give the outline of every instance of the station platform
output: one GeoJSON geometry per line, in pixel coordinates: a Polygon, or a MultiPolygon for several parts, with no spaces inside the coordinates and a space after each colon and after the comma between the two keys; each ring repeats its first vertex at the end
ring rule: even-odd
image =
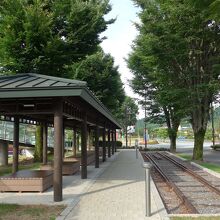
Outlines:
{"type": "Polygon", "coordinates": [[[66,209],[57,218],[57,220],[139,220],[145,219],[154,220],[168,220],[167,214],[153,181],[151,179],[151,217],[145,217],[145,171],[142,166],[143,160],[139,153],[137,160],[135,150],[120,150],[109,158],[104,163],[100,163],[100,168],[95,168],[93,163],[88,166],[88,179],[81,179],[81,176],[79,172],[71,176],[63,176],[63,202],[53,202],[53,187],[42,193],[31,192],[23,193],[10,192],[4,193],[0,193],[0,203],[27,205],[65,205],[66,209]]]}
{"type": "Polygon", "coordinates": [[[140,220],[144,219],[155,220],[166,220],[168,219],[166,211],[154,184],[151,179],[151,217],[145,217],[145,172],[142,166],[143,160],[140,154],[138,155],[138,159],[136,159],[136,154],[134,150],[122,150],[107,160],[108,166],[103,167],[99,173],[95,178],[91,178],[93,180],[87,189],[78,195],[78,199],[73,200],[56,220],[105,220],[140,220]]]}

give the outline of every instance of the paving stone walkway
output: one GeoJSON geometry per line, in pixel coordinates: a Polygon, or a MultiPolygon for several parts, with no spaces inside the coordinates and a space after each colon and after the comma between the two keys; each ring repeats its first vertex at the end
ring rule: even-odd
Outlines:
{"type": "Polygon", "coordinates": [[[155,185],[152,190],[152,216],[149,218],[145,217],[145,195],[144,171],[142,167],[142,160],[139,156],[137,160],[133,150],[122,150],[113,161],[88,189],[88,190],[80,195],[79,200],[72,207],[68,207],[69,210],[67,215],[56,219],[77,220],[136,220],[149,219],[154,220],[167,219],[165,210],[162,206],[158,207],[160,203],[158,195],[156,196],[155,185]]]}

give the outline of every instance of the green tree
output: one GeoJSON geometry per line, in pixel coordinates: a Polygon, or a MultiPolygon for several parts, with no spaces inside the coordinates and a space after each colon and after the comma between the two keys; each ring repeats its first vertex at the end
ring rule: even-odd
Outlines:
{"type": "Polygon", "coordinates": [[[137,60],[136,66],[142,65],[146,69],[147,79],[149,83],[153,85],[153,90],[155,94],[155,98],[162,107],[167,106],[172,110],[170,114],[174,113],[179,117],[186,114],[190,116],[195,138],[193,157],[199,160],[203,158],[203,142],[209,116],[209,109],[213,96],[219,87],[218,83],[219,49],[219,30],[217,26],[210,23],[209,21],[205,22],[206,18],[206,12],[189,4],[187,0],[181,1],[176,1],[170,0],[165,2],[161,0],[150,2],[140,0],[135,2],[142,7],[142,11],[140,15],[141,20],[141,24],[137,25],[140,32],[140,35],[135,43],[134,51],[139,53],[138,56],[142,59],[137,60]]]}
{"type": "MultiPolygon", "coordinates": [[[[163,82],[158,82],[158,79],[154,78],[154,79],[150,76],[151,80],[147,77],[152,74],[147,71],[142,72],[143,77],[136,73],[140,66],[137,61],[140,61],[144,63],[143,57],[137,50],[132,54],[130,55],[129,60],[129,66],[133,73],[134,73],[134,77],[131,81],[131,86],[136,93],[140,95],[143,99],[139,102],[147,112],[147,116],[146,121],[148,122],[157,123],[162,124],[160,123],[166,122],[168,129],[167,129],[170,141],[170,150],[175,153],[176,149],[176,140],[178,128],[182,117],[184,116],[182,109],[178,112],[179,104],[173,100],[177,97],[174,94],[169,92],[166,86],[165,88],[163,82]],[[151,81],[151,85],[146,86],[148,81],[151,81]]],[[[142,43],[139,42],[138,44],[142,49],[142,43]]],[[[174,87],[172,91],[174,92],[174,87]]],[[[153,68],[152,71],[153,73],[153,68]]]]}
{"type": "Polygon", "coordinates": [[[99,37],[99,34],[106,30],[108,24],[111,24],[114,20],[105,21],[104,15],[108,13],[111,8],[107,0],[91,0],[87,1],[69,0],[56,0],[52,1],[38,0],[27,1],[19,0],[3,0],[0,4],[0,34],[1,38],[0,45],[0,65],[5,72],[19,73],[28,72],[34,72],[49,75],[69,77],[66,73],[69,65],[86,57],[86,55],[94,53],[97,49],[97,46],[104,40],[99,37]]]}
{"type": "MultiPolygon", "coordinates": [[[[167,124],[170,141],[170,151],[176,151],[176,140],[178,127],[184,114],[183,108],[179,108],[180,104],[178,95],[184,96],[183,92],[179,90],[177,86],[179,82],[175,75],[176,69],[170,65],[172,55],[167,56],[166,52],[167,48],[164,48],[164,41],[160,37],[164,32],[166,27],[163,20],[163,16],[156,6],[156,5],[148,5],[142,4],[143,10],[140,14],[142,24],[137,26],[140,33],[134,44],[132,53],[130,55],[128,61],[128,65],[134,75],[134,77],[131,82],[131,86],[135,92],[139,94],[143,99],[141,102],[142,106],[148,111],[148,120],[158,123],[166,122],[167,124]],[[170,73],[169,77],[166,73],[170,73]],[[170,78],[172,75],[172,81],[170,78]]],[[[166,32],[169,37],[171,34],[168,29],[166,32]]]]}
{"type": "Polygon", "coordinates": [[[155,134],[156,132],[157,137],[164,139],[168,138],[168,132],[167,128],[157,128],[159,129],[155,129],[155,134]]]}
{"type": "MultiPolygon", "coordinates": [[[[32,72],[49,75],[65,77],[69,77],[69,69],[73,62],[77,62],[83,59],[88,55],[92,54],[97,51],[99,45],[103,39],[99,36],[114,20],[105,21],[104,17],[111,9],[108,0],[90,0],[86,1],[72,0],[2,0],[0,4],[0,72],[13,74],[17,73],[32,72]]],[[[42,146],[40,138],[40,129],[38,127],[36,137],[36,154],[41,151],[37,148],[42,146]]],[[[39,154],[36,158],[40,158],[39,154]]]]}
{"type": "Polygon", "coordinates": [[[47,11],[43,9],[43,3],[39,1],[36,1],[32,4],[30,4],[26,1],[17,0],[13,1],[9,0],[8,1],[4,0],[6,1],[1,1],[0,14],[1,18],[0,25],[0,34],[1,38],[0,43],[0,65],[3,71],[8,72],[16,73],[17,72],[28,72],[36,70],[36,64],[40,57],[40,56],[44,56],[44,50],[47,46],[48,41],[52,40],[51,30],[52,20],[52,15],[47,11]]]}
{"type": "Polygon", "coordinates": [[[128,96],[127,95],[122,105],[121,110],[121,118],[120,116],[122,126],[125,127],[126,125],[129,126],[135,125],[137,121],[138,109],[138,107],[133,98],[132,98],[128,96]]]}
{"type": "Polygon", "coordinates": [[[127,136],[128,129],[127,131],[128,126],[133,126],[135,125],[137,121],[138,107],[135,102],[134,99],[128,96],[127,95],[122,105],[120,113],[121,113],[120,117],[119,118],[120,124],[122,125],[123,131],[126,137],[126,145],[127,147],[128,139],[128,134],[127,136]]]}
{"type": "Polygon", "coordinates": [[[72,65],[71,72],[73,78],[86,81],[88,83],[88,87],[93,91],[97,98],[99,98],[106,107],[112,112],[115,117],[120,117],[120,113],[122,104],[125,98],[125,95],[122,82],[120,76],[117,66],[114,66],[114,58],[109,54],[105,54],[101,49],[96,53],[89,56],[81,62],[75,63],[72,65]]]}

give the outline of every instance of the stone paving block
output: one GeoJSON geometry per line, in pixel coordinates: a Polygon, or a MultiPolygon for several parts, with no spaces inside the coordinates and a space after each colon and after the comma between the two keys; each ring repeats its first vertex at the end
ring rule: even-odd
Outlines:
{"type": "MultiPolygon", "coordinates": [[[[144,173],[142,166],[142,159],[135,159],[135,152],[131,150],[123,150],[117,157],[94,182],[80,198],[80,200],[70,213],[64,218],[67,220],[95,220],[99,219],[106,220],[143,220],[141,219],[161,220],[162,218],[158,210],[158,208],[154,199],[152,199],[152,210],[153,215],[149,218],[145,217],[145,199],[144,194],[145,190],[144,173]]],[[[152,193],[152,198],[155,196],[152,193]]]]}

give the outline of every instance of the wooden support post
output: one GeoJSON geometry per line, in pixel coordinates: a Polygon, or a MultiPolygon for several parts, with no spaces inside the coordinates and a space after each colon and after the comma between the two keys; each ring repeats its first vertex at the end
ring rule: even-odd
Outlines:
{"type": "Polygon", "coordinates": [[[116,134],[116,130],[114,130],[114,135],[115,147],[115,152],[117,152],[117,145],[116,134]]]}
{"type": "Polygon", "coordinates": [[[90,152],[91,150],[91,144],[90,146],[91,138],[91,131],[90,127],[88,127],[87,134],[87,147],[90,152]]]}
{"type": "Polygon", "coordinates": [[[96,126],[95,131],[95,168],[99,168],[99,128],[100,127],[96,126]]]}
{"type": "Polygon", "coordinates": [[[82,128],[81,135],[81,177],[82,179],[86,179],[87,177],[87,116],[88,115],[84,114],[82,125],[81,130],[82,128]]]}
{"type": "Polygon", "coordinates": [[[62,152],[62,156],[64,159],[65,155],[65,127],[63,122],[63,143],[62,147],[63,145],[62,152]]]}
{"type": "Polygon", "coordinates": [[[44,124],[43,122],[43,163],[44,165],[47,164],[47,149],[48,145],[47,147],[48,143],[47,139],[48,133],[48,129],[46,121],[44,124]]]}
{"type": "Polygon", "coordinates": [[[76,133],[76,129],[73,129],[73,137],[72,144],[73,144],[72,148],[73,152],[73,156],[76,156],[77,152],[77,148],[76,144],[77,140],[76,141],[77,136],[76,133]]]}
{"type": "Polygon", "coordinates": [[[55,108],[54,117],[54,172],[53,177],[54,197],[54,201],[57,202],[62,201],[62,172],[63,152],[63,116],[62,111],[63,113],[63,108],[62,99],[59,99],[56,104],[55,108]]]}
{"type": "Polygon", "coordinates": [[[19,119],[16,115],[14,118],[14,128],[13,143],[13,161],[12,172],[15,173],[18,171],[19,154],[19,127],[19,119]]]}
{"type": "Polygon", "coordinates": [[[79,148],[80,144],[79,146],[80,133],[78,131],[78,135],[76,137],[76,146],[77,152],[80,152],[79,148]]]}
{"type": "Polygon", "coordinates": [[[111,140],[112,152],[112,156],[114,153],[114,130],[112,130],[111,133],[111,140]]]}
{"type": "Polygon", "coordinates": [[[108,157],[111,157],[111,148],[110,135],[110,129],[108,129],[108,157]]]}
{"type": "Polygon", "coordinates": [[[102,158],[104,163],[106,160],[106,128],[104,125],[103,131],[102,146],[103,150],[102,154],[103,152],[103,157],[102,158]]]}

